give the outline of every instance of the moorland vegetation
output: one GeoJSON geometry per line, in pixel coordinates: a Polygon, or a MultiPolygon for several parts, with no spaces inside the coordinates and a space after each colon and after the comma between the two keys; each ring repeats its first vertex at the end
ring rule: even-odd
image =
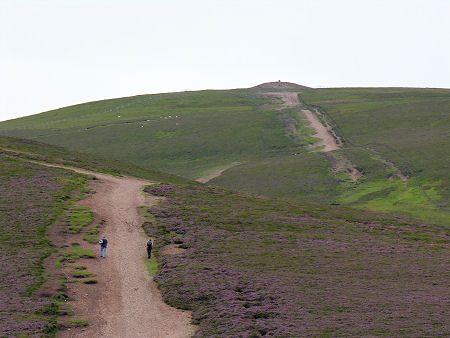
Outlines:
{"type": "Polygon", "coordinates": [[[80,279],[84,284],[93,284],[97,282],[91,272],[83,270],[83,266],[77,265],[80,259],[93,259],[97,255],[75,242],[58,248],[51,242],[49,232],[51,227],[61,225],[61,233],[70,242],[70,235],[81,233],[82,238],[89,243],[98,243],[99,225],[86,229],[93,221],[93,214],[88,208],[74,203],[87,193],[88,176],[47,165],[68,165],[116,175],[130,174],[165,182],[186,182],[186,180],[176,176],[145,169],[116,161],[103,160],[93,156],[70,152],[62,148],[33,141],[2,137],[0,141],[0,225],[0,336],[54,335],[60,328],[87,325],[86,321],[74,317],[66,291],[66,285],[80,279]],[[49,283],[56,286],[47,287],[49,283]]]}
{"type": "MultiPolygon", "coordinates": [[[[86,242],[96,243],[100,227],[86,227],[92,219],[90,211],[72,204],[76,192],[85,189],[86,177],[66,170],[41,166],[38,162],[61,164],[116,175],[129,175],[163,183],[146,189],[149,194],[164,197],[160,204],[148,209],[149,217],[143,228],[156,239],[155,251],[159,264],[152,261],[148,268],[157,282],[166,302],[174,306],[192,310],[199,336],[211,335],[224,336],[246,334],[255,336],[356,335],[419,336],[442,336],[448,333],[446,300],[448,260],[448,205],[449,191],[447,131],[449,127],[450,95],[447,89],[327,89],[287,88],[282,90],[300,91],[301,104],[298,109],[284,107],[282,101],[266,94],[274,88],[254,88],[249,90],[209,91],[151,95],[94,102],[0,123],[0,133],[28,138],[24,140],[0,136],[1,218],[1,294],[3,307],[0,319],[5,335],[53,332],[59,327],[56,307],[60,294],[44,297],[37,292],[45,279],[43,260],[55,251],[49,240],[47,230],[59,219],[66,220],[68,233],[79,232],[86,242]],[[329,154],[315,152],[313,132],[298,113],[300,108],[317,110],[317,116],[330,124],[345,146],[329,154]],[[348,161],[364,174],[353,181],[346,172],[332,171],[334,161],[348,161]],[[227,169],[207,185],[190,181],[220,168],[227,169]],[[163,254],[167,244],[178,248],[175,255],[163,254]],[[66,150],[62,145],[91,154],[66,150]]],[[[71,277],[94,283],[93,275],[77,262],[81,255],[92,255],[75,242],[59,255],[58,265],[71,267],[71,277]]]]}
{"type": "Polygon", "coordinates": [[[1,222],[0,239],[0,336],[32,336],[38,333],[45,334],[52,334],[58,329],[56,305],[54,295],[42,296],[35,294],[46,278],[44,267],[44,259],[51,255],[55,250],[48,236],[49,227],[53,224],[62,216],[67,200],[71,198],[76,191],[83,187],[86,181],[85,177],[66,170],[45,167],[16,158],[0,154],[0,218],[1,222]]]}
{"type": "Polygon", "coordinates": [[[448,240],[445,229],[418,221],[339,206],[325,206],[317,204],[259,197],[215,187],[192,185],[161,185],[148,187],[146,191],[153,195],[164,197],[165,201],[149,209],[155,220],[144,223],[144,229],[157,240],[157,254],[161,261],[161,271],[155,276],[165,301],[171,305],[193,311],[193,320],[200,326],[196,336],[265,336],[288,337],[321,336],[438,336],[447,332],[445,301],[446,278],[442,273],[447,266],[448,240]],[[169,244],[179,246],[182,250],[175,255],[158,255],[159,251],[169,244]]]}
{"type": "Polygon", "coordinates": [[[374,88],[353,88],[315,89],[275,83],[247,89],[189,92],[147,95],[86,103],[0,123],[0,133],[38,140],[101,156],[109,160],[120,159],[147,169],[153,168],[192,179],[209,176],[213,172],[223,171],[221,175],[210,180],[208,184],[269,196],[331,204],[341,204],[413,217],[440,224],[450,223],[449,209],[450,185],[447,129],[449,131],[450,89],[374,88]],[[318,110],[320,118],[330,124],[343,143],[343,148],[329,153],[313,152],[314,133],[299,113],[300,109],[318,110]],[[299,93],[302,104],[297,107],[287,107],[270,92],[290,91],[299,93]],[[336,161],[350,163],[364,175],[353,181],[346,171],[332,170],[336,161]],[[396,172],[400,172],[407,180],[400,179],[396,172]]]}
{"type": "Polygon", "coordinates": [[[337,198],[338,202],[371,210],[404,214],[430,221],[448,225],[450,221],[450,174],[448,170],[450,166],[450,143],[448,139],[448,131],[450,127],[450,90],[446,89],[378,88],[344,88],[342,89],[331,89],[311,90],[301,95],[305,103],[323,112],[328,121],[342,138],[346,146],[341,152],[364,171],[364,178],[349,190],[345,191],[337,198]],[[404,183],[394,175],[397,169],[407,178],[404,183]]]}

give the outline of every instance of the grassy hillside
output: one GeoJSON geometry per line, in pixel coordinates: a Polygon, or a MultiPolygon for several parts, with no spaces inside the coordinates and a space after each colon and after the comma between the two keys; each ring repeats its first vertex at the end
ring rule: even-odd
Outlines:
{"type": "Polygon", "coordinates": [[[296,145],[284,136],[282,123],[274,112],[263,107],[272,100],[250,90],[233,90],[231,91],[211,91],[150,95],[88,103],[6,122],[0,124],[0,130],[9,135],[36,139],[48,143],[61,145],[71,149],[101,155],[105,157],[123,160],[143,166],[194,178],[209,168],[236,162],[250,161],[275,154],[292,152],[296,145]]]}
{"type": "Polygon", "coordinates": [[[211,182],[235,189],[242,189],[272,196],[319,201],[330,201],[325,190],[333,189],[333,196],[338,196],[339,183],[328,169],[328,163],[321,155],[308,153],[307,146],[315,140],[296,111],[291,109],[278,110],[281,102],[264,93],[276,91],[297,91],[304,88],[264,88],[241,90],[191,92],[141,96],[88,103],[56,110],[20,119],[0,123],[0,133],[61,145],[71,149],[98,155],[103,158],[124,160],[146,168],[154,168],[196,179],[222,168],[232,168],[225,171],[226,175],[211,182]],[[275,178],[269,182],[265,179],[267,174],[275,178]],[[295,126],[296,134],[287,126],[295,126]],[[293,157],[297,153],[306,155],[293,157]]]}
{"type": "Polygon", "coordinates": [[[115,160],[78,152],[70,151],[62,147],[43,143],[37,141],[21,139],[10,137],[4,137],[0,136],[0,154],[23,158],[24,159],[65,165],[115,175],[128,175],[155,181],[159,182],[180,183],[187,183],[192,181],[175,175],[168,174],[147,168],[142,168],[136,165],[115,160]]]}
{"type": "Polygon", "coordinates": [[[139,96],[87,103],[0,123],[0,134],[23,137],[51,143],[111,159],[117,159],[146,168],[152,168],[194,179],[225,169],[221,176],[214,178],[210,183],[228,188],[247,191],[263,195],[324,203],[345,204],[367,209],[406,215],[441,224],[448,224],[450,220],[449,202],[450,198],[448,140],[450,101],[450,90],[440,89],[376,88],[312,89],[272,84],[266,86],[236,90],[188,92],[139,96]],[[283,107],[280,101],[267,94],[276,91],[294,91],[300,93],[305,107],[321,111],[326,119],[344,141],[344,149],[336,151],[331,155],[311,152],[310,145],[317,140],[299,113],[299,107],[288,109],[283,107]],[[344,160],[360,170],[365,176],[353,183],[347,174],[330,170],[336,158],[344,160]],[[404,183],[395,174],[398,170],[410,178],[404,183]]]}
{"type": "Polygon", "coordinates": [[[220,176],[210,181],[210,184],[217,185],[234,189],[252,192],[261,195],[287,198],[297,200],[321,202],[322,203],[329,203],[339,196],[340,196],[342,189],[337,179],[329,170],[330,164],[327,158],[317,153],[310,153],[304,152],[300,155],[279,156],[260,161],[240,165],[227,170],[220,176]]]}
{"type": "Polygon", "coordinates": [[[389,212],[400,212],[436,222],[449,223],[450,205],[450,174],[448,170],[450,166],[450,143],[448,131],[450,127],[450,90],[442,89],[362,88],[312,90],[302,94],[303,100],[308,104],[319,108],[345,142],[344,154],[365,171],[365,178],[359,184],[344,192],[338,200],[342,203],[350,204],[374,210],[389,212]],[[404,174],[410,177],[403,185],[398,178],[389,182],[388,178],[394,173],[385,162],[390,162],[404,174]]]}

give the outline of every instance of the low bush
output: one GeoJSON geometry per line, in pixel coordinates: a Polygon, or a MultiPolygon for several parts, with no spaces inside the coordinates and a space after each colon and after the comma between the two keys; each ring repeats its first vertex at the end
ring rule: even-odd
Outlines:
{"type": "Polygon", "coordinates": [[[84,282],[82,283],[87,284],[97,284],[98,282],[97,280],[93,279],[87,279],[82,281],[84,282]]]}
{"type": "Polygon", "coordinates": [[[83,270],[82,271],[78,270],[76,270],[71,273],[74,278],[81,278],[92,277],[96,275],[94,273],[83,270]]]}

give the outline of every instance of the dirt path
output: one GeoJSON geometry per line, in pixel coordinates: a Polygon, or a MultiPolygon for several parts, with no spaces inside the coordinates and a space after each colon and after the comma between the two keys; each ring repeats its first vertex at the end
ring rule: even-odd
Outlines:
{"type": "MultiPolygon", "coordinates": [[[[313,136],[322,140],[314,144],[315,147],[324,146],[324,148],[320,151],[327,152],[335,150],[340,149],[340,145],[337,143],[336,139],[333,135],[332,128],[329,126],[324,126],[320,121],[315,114],[308,110],[301,110],[301,112],[309,122],[311,126],[316,132],[313,136]]],[[[299,93],[295,92],[271,92],[266,95],[277,97],[282,99],[284,103],[283,108],[293,108],[300,105],[300,102],[298,97],[299,93]]]]}
{"type": "Polygon", "coordinates": [[[282,99],[284,103],[283,106],[285,108],[292,108],[300,104],[299,98],[298,97],[299,93],[297,92],[269,92],[265,94],[271,96],[276,97],[282,99]]]}
{"type": "Polygon", "coordinates": [[[236,162],[229,165],[228,165],[216,170],[214,170],[208,174],[204,176],[197,179],[195,180],[198,182],[202,183],[206,183],[215,178],[220,176],[223,172],[241,163],[237,162],[236,162]]]}
{"type": "MultiPolygon", "coordinates": [[[[69,286],[71,295],[74,299],[71,303],[77,316],[89,321],[89,326],[83,330],[77,329],[62,331],[59,337],[188,337],[194,335],[195,327],[190,324],[190,313],[170,307],[162,301],[161,295],[147,271],[144,263],[146,242],[148,239],[141,226],[142,220],[138,213],[137,207],[150,204],[154,201],[145,198],[141,189],[150,182],[129,177],[117,177],[71,168],[67,168],[78,172],[95,176],[99,180],[93,181],[91,188],[96,192],[81,203],[90,207],[96,215],[96,219],[105,220],[101,234],[108,238],[107,259],[87,259],[80,263],[88,266],[88,270],[95,273],[99,284],[87,285],[79,283],[69,286]]],[[[94,245],[95,251],[99,250],[98,245],[94,245]]]]}
{"type": "Polygon", "coordinates": [[[322,140],[314,144],[315,147],[324,146],[322,152],[327,152],[337,150],[341,148],[337,143],[335,138],[332,134],[331,127],[323,125],[319,120],[316,115],[314,115],[311,111],[307,110],[301,110],[301,111],[309,122],[311,126],[317,133],[312,136],[322,140]]]}
{"type": "MultiPolygon", "coordinates": [[[[397,169],[394,173],[394,176],[396,176],[404,182],[406,182],[408,178],[408,176],[404,175],[401,171],[397,169]]],[[[386,161],[386,164],[389,168],[394,169],[395,167],[394,163],[386,161]]]]}

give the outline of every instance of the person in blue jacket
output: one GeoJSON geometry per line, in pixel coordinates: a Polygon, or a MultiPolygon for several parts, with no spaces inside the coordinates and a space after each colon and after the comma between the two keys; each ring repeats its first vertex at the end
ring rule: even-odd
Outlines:
{"type": "Polygon", "coordinates": [[[106,250],[108,241],[107,240],[104,235],[99,241],[99,243],[101,247],[101,257],[106,258],[106,250]]]}

